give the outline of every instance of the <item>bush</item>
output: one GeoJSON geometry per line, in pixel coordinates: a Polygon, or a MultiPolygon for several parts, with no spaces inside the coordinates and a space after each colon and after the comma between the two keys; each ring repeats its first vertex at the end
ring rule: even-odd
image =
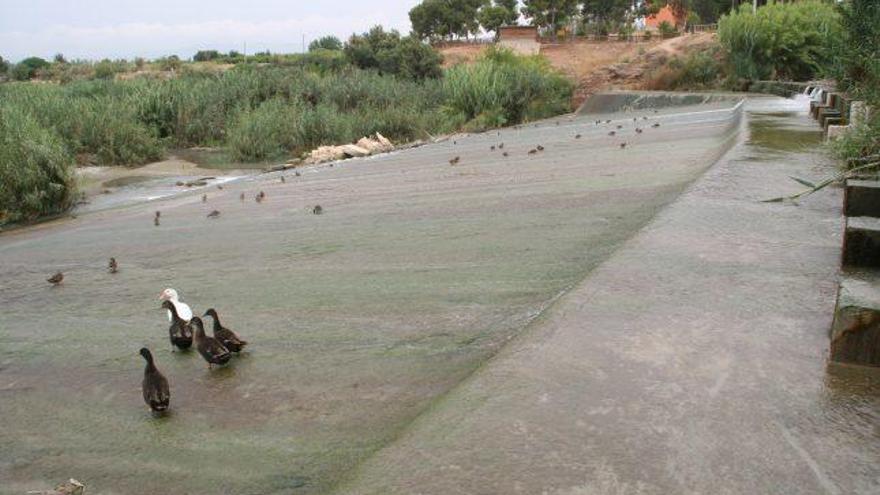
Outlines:
{"type": "Polygon", "coordinates": [[[721,18],[718,30],[719,40],[728,51],[734,75],[741,79],[755,80],[772,79],[807,80],[814,77],[822,66],[829,65],[831,41],[839,34],[839,17],[833,5],[817,0],[807,0],[802,2],[781,4],[775,3],[760,7],[754,15],[751,6],[744,5],[738,10],[721,18]]]}
{"type": "Polygon", "coordinates": [[[337,37],[333,36],[326,36],[312,41],[309,45],[308,50],[311,52],[317,50],[323,50],[338,51],[342,50],[343,46],[341,41],[337,37]]]}
{"type": "Polygon", "coordinates": [[[396,30],[386,32],[381,26],[376,26],[368,32],[361,35],[352,35],[344,49],[345,58],[355,66],[362,69],[376,69],[382,73],[393,74],[412,79],[439,78],[442,74],[441,67],[442,57],[436,50],[413,37],[401,38],[396,30]]]}
{"type": "Polygon", "coordinates": [[[39,57],[30,57],[23,60],[14,66],[12,73],[13,78],[20,81],[26,81],[34,78],[39,70],[48,68],[51,64],[49,62],[39,57]]]}
{"type": "Polygon", "coordinates": [[[205,62],[215,60],[220,58],[221,54],[216,50],[199,50],[193,57],[193,62],[205,62]]]}
{"type": "Polygon", "coordinates": [[[294,109],[291,105],[279,99],[265,102],[255,109],[240,112],[230,127],[228,138],[228,145],[234,159],[244,161],[257,161],[278,158],[295,147],[297,130],[294,109]]]}
{"type": "Polygon", "coordinates": [[[490,48],[484,57],[470,65],[458,65],[448,70],[444,83],[446,95],[445,109],[454,118],[469,122],[479,118],[480,126],[488,127],[513,124],[561,113],[569,109],[573,89],[571,83],[562,75],[554,70],[542,56],[520,57],[507,50],[490,48]]]}
{"type": "Polygon", "coordinates": [[[4,75],[8,72],[9,68],[9,64],[1,55],[0,58],[0,76],[4,75]]]}
{"type": "Polygon", "coordinates": [[[59,137],[51,131],[40,126],[35,118],[19,107],[3,106],[0,110],[0,223],[32,220],[40,216],[62,212],[72,204],[75,192],[75,182],[73,172],[73,158],[59,137]]]}
{"type": "Polygon", "coordinates": [[[678,32],[675,26],[668,22],[664,20],[664,21],[660,22],[658,26],[658,31],[663,38],[668,38],[673,37],[678,35],[678,32]]]}
{"type": "Polygon", "coordinates": [[[714,89],[720,87],[723,71],[723,66],[718,54],[713,51],[701,51],[682,58],[673,58],[665,66],[650,74],[645,89],[656,90],[685,90],[714,89]]]}

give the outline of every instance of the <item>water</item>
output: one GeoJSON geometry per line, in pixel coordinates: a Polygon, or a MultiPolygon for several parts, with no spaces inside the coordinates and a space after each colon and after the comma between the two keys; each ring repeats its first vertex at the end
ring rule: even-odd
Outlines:
{"type": "Polygon", "coordinates": [[[493,355],[560,294],[571,288],[654,216],[738,139],[739,113],[730,103],[683,109],[632,123],[640,111],[612,113],[613,124],[596,126],[590,114],[472,136],[374,158],[315,168],[281,185],[277,173],[228,183],[222,191],[210,189],[208,204],[201,203],[201,190],[184,194],[147,183],[131,184],[119,203],[94,203],[85,215],[0,236],[0,412],[0,493],[15,493],[44,488],[71,476],[87,483],[89,493],[323,493],[350,476],[355,467],[395,439],[417,417],[493,355]],[[252,345],[228,367],[210,372],[197,355],[172,352],[167,340],[167,323],[156,296],[165,287],[175,287],[198,314],[211,306],[252,345]],[[158,365],[172,382],[172,414],[156,419],[145,410],[139,391],[143,362],[137,352],[142,345],[153,349],[158,365]],[[52,288],[43,279],[60,269],[67,275],[62,287],[52,288]],[[120,262],[120,273],[110,276],[104,267],[112,255],[120,262]],[[509,158],[488,150],[503,141],[509,158]],[[252,198],[261,189],[269,196],[261,205],[252,198]],[[223,213],[217,221],[204,218],[214,208],[223,213]],[[153,211],[162,211],[161,226],[153,226],[153,211]],[[619,123],[625,127],[613,138],[606,133],[619,123]],[[323,205],[323,216],[309,213],[315,204],[323,205]],[[462,157],[459,166],[447,164],[454,155],[462,157]],[[547,151],[527,155],[539,143],[547,151]]]}

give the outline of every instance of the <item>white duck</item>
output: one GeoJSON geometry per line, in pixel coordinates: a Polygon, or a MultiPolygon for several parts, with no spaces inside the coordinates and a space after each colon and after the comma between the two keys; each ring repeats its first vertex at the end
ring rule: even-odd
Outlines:
{"type": "MultiPolygon", "coordinates": [[[[167,288],[160,294],[159,299],[163,301],[170,301],[174,306],[178,315],[178,317],[188,323],[192,319],[193,315],[191,308],[186,304],[180,301],[177,291],[172,288],[167,288]]],[[[167,310],[169,322],[172,320],[172,312],[167,310]]]]}

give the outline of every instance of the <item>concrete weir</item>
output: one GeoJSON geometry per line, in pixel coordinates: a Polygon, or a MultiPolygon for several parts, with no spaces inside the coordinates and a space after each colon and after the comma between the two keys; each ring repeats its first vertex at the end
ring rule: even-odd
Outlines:
{"type": "Polygon", "coordinates": [[[834,165],[812,151],[820,133],[810,130],[805,101],[782,105],[779,100],[758,98],[746,103],[749,135],[689,189],[554,305],[500,353],[405,431],[398,440],[370,458],[337,493],[356,494],[420,493],[559,494],[778,493],[871,494],[880,492],[880,373],[873,369],[828,363],[828,335],[834,306],[843,224],[839,189],[831,189],[794,204],[763,203],[759,200],[800,189],[788,176],[822,177],[835,171],[834,165]],[[790,146],[812,131],[813,146],[790,146]]]}
{"type": "Polygon", "coordinates": [[[593,110],[498,131],[458,136],[426,146],[292,172],[266,174],[152,202],[102,209],[0,236],[0,495],[50,489],[61,479],[77,478],[93,493],[310,494],[876,493],[878,486],[880,378],[874,370],[826,363],[842,232],[840,189],[828,188],[794,205],[759,201],[800,190],[788,176],[822,178],[834,167],[814,152],[822,137],[807,115],[808,102],[778,98],[615,93],[592,100],[593,110]],[[197,355],[171,351],[157,294],[173,286],[198,314],[213,306],[251,345],[227,367],[208,371],[197,355]],[[140,394],[141,346],[150,347],[172,386],[171,414],[157,419],[146,412],[140,394]],[[43,280],[57,269],[65,273],[64,284],[52,288],[43,280]],[[118,274],[105,271],[110,255],[119,260],[118,274]]]}

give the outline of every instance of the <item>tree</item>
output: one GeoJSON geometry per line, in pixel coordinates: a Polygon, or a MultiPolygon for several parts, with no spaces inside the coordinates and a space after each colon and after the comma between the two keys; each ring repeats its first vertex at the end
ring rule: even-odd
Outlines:
{"type": "Polygon", "coordinates": [[[0,58],[0,75],[4,75],[8,72],[9,68],[9,64],[1,55],[0,58]]]}
{"type": "Polygon", "coordinates": [[[488,4],[490,0],[423,0],[420,4],[410,10],[409,14],[412,26],[412,33],[421,39],[433,40],[449,38],[453,36],[465,37],[479,32],[478,10],[488,4]]]}
{"type": "Polygon", "coordinates": [[[54,62],[60,64],[64,64],[68,62],[62,53],[58,53],[54,55],[53,60],[54,62]]]}
{"type": "Polygon", "coordinates": [[[46,68],[50,66],[49,62],[39,57],[29,57],[16,64],[12,71],[13,78],[20,81],[30,80],[36,75],[38,70],[46,68]]]}
{"type": "Polygon", "coordinates": [[[488,32],[495,32],[496,40],[498,36],[498,29],[502,26],[516,24],[518,17],[518,13],[516,10],[517,0],[496,0],[494,5],[487,4],[480,9],[478,13],[478,19],[483,29],[488,32]]]}
{"type": "Polygon", "coordinates": [[[308,51],[311,52],[321,49],[335,51],[342,50],[343,46],[342,42],[336,36],[328,35],[330,36],[325,36],[313,41],[309,44],[308,51]]]}
{"type": "Polygon", "coordinates": [[[615,24],[622,23],[626,18],[628,10],[633,3],[629,0],[584,0],[582,7],[582,11],[584,18],[592,22],[615,24]]]}
{"type": "Polygon", "coordinates": [[[559,30],[571,16],[575,14],[577,9],[578,4],[578,0],[524,0],[524,6],[521,10],[523,15],[531,20],[532,24],[549,30],[554,38],[559,30]]]}
{"type": "Polygon", "coordinates": [[[217,59],[221,57],[221,54],[216,50],[199,50],[193,57],[193,61],[198,62],[205,62],[217,59]]]}
{"type": "Polygon", "coordinates": [[[434,78],[443,75],[440,66],[443,57],[438,52],[415,37],[402,38],[397,30],[386,31],[380,26],[375,26],[369,32],[358,35],[352,35],[342,51],[349,63],[363,69],[375,69],[382,73],[393,74],[414,79],[434,78]]]}

